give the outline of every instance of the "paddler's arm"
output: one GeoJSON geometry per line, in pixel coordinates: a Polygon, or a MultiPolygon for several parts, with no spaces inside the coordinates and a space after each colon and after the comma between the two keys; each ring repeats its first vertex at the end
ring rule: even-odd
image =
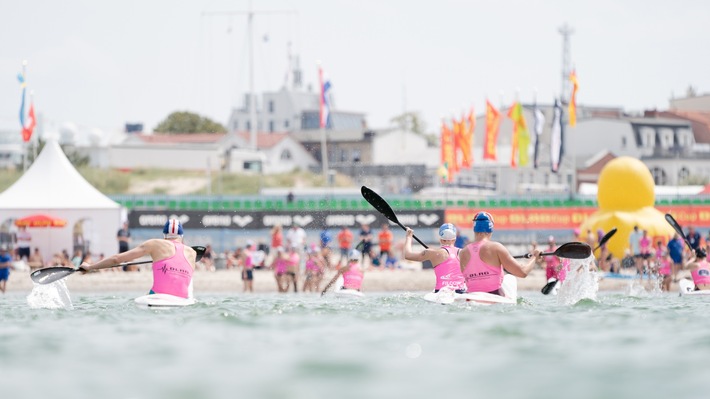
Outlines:
{"type": "Polygon", "coordinates": [[[517,277],[525,278],[535,266],[537,259],[540,257],[541,251],[536,248],[533,252],[533,256],[525,261],[522,265],[518,262],[502,244],[495,242],[495,249],[498,255],[500,263],[506,271],[517,277]]]}
{"type": "Polygon", "coordinates": [[[429,250],[425,249],[419,252],[413,252],[412,248],[412,244],[413,230],[407,227],[406,231],[405,240],[403,248],[403,258],[407,260],[413,261],[417,261],[421,262],[426,260],[430,260],[430,257],[429,250]]]}
{"type": "Polygon", "coordinates": [[[129,262],[135,259],[150,255],[150,241],[148,241],[128,251],[110,256],[103,259],[98,262],[92,264],[84,263],[77,270],[86,271],[97,270],[107,268],[115,267],[125,262],[129,262]]]}

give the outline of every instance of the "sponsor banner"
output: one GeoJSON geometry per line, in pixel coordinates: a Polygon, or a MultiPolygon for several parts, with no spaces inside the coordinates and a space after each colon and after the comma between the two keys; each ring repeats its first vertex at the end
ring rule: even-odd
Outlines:
{"type": "MultiPolygon", "coordinates": [[[[269,211],[241,212],[198,211],[131,210],[128,215],[129,224],[131,228],[162,228],[165,222],[170,218],[178,218],[186,229],[213,228],[244,229],[268,229],[278,224],[287,227],[295,224],[307,229],[339,228],[343,226],[359,228],[361,224],[368,224],[377,227],[389,221],[377,211],[341,211],[333,212],[327,211],[273,212],[269,211]]],[[[398,221],[405,226],[413,228],[428,228],[437,227],[443,223],[444,210],[431,210],[429,211],[403,211],[397,214],[398,221]]]]}
{"type": "MultiPolygon", "coordinates": [[[[489,210],[493,217],[496,230],[516,230],[539,229],[572,229],[577,227],[586,220],[588,216],[595,212],[597,208],[496,208],[489,210]]],[[[479,210],[475,210],[464,208],[451,208],[446,210],[445,216],[446,222],[455,224],[460,229],[468,229],[472,228],[472,219],[479,210]]]]}
{"type": "MultiPolygon", "coordinates": [[[[597,212],[598,208],[497,208],[489,210],[494,217],[495,227],[498,230],[570,229],[578,228],[591,214],[597,212]]],[[[672,214],[679,224],[685,228],[691,225],[695,227],[710,228],[710,206],[691,205],[684,206],[660,206],[656,207],[660,212],[672,214]]],[[[445,213],[445,222],[454,224],[460,229],[470,229],[472,225],[472,220],[478,210],[473,210],[466,208],[448,208],[445,213]]]]}

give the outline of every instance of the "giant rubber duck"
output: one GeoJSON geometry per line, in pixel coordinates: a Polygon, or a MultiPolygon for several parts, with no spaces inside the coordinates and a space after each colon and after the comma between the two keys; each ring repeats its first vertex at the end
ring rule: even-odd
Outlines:
{"type": "Polygon", "coordinates": [[[637,159],[630,157],[622,156],[614,159],[605,165],[599,176],[597,197],[599,210],[591,215],[587,219],[580,227],[582,234],[590,230],[594,232],[601,228],[605,233],[615,227],[619,230],[608,242],[607,246],[612,254],[617,258],[622,259],[629,245],[629,236],[635,225],[639,225],[639,230],[648,230],[649,237],[662,237],[666,239],[674,234],[673,228],[667,223],[662,212],[654,208],[655,199],[654,182],[651,174],[646,165],[637,159]]]}

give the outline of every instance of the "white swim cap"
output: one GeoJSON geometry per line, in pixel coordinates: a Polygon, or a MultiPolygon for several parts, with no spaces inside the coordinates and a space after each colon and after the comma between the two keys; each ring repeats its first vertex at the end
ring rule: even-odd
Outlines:
{"type": "Polygon", "coordinates": [[[439,238],[442,240],[452,240],[456,239],[456,236],[457,232],[456,228],[453,224],[449,223],[446,223],[441,226],[439,230],[439,238]]]}

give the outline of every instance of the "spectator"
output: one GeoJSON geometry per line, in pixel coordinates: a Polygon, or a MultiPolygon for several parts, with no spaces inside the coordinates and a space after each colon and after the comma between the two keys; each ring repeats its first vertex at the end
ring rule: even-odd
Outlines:
{"type": "Polygon", "coordinates": [[[30,257],[30,249],[32,240],[32,236],[29,232],[25,226],[21,226],[17,234],[17,256],[18,260],[22,260],[24,258],[25,261],[28,261],[30,257]]]}
{"type": "Polygon", "coordinates": [[[28,266],[29,266],[31,270],[42,268],[44,267],[44,262],[43,257],[42,257],[38,247],[35,247],[33,252],[30,256],[28,262],[28,266]]]}
{"type": "Polygon", "coordinates": [[[347,263],[347,257],[352,245],[353,237],[352,233],[347,226],[342,226],[341,230],[338,234],[337,238],[338,238],[340,253],[340,259],[338,265],[342,263],[347,263]]]}
{"type": "Polygon", "coordinates": [[[10,270],[13,266],[12,265],[12,256],[8,252],[8,246],[5,244],[0,244],[0,292],[5,293],[6,289],[7,280],[9,279],[10,270]]]}
{"type": "Polygon", "coordinates": [[[364,258],[366,254],[369,258],[371,263],[371,268],[374,263],[372,253],[372,232],[368,224],[362,224],[360,234],[360,241],[362,245],[362,262],[364,267],[364,258]]]}
{"type": "MultiPolygon", "coordinates": [[[[117,235],[118,245],[118,254],[123,253],[128,251],[130,246],[131,236],[127,221],[123,221],[122,228],[118,231],[117,235]]],[[[136,271],[138,270],[137,266],[124,266],[122,271],[136,271]]]]}
{"type": "Polygon", "coordinates": [[[677,274],[681,269],[683,265],[683,246],[684,244],[679,235],[676,232],[671,239],[668,244],[668,252],[672,261],[671,270],[671,274],[673,282],[677,282],[677,274]]]}
{"type": "Polygon", "coordinates": [[[286,197],[287,203],[293,203],[295,197],[293,193],[294,192],[289,191],[289,192],[286,197]]]}

